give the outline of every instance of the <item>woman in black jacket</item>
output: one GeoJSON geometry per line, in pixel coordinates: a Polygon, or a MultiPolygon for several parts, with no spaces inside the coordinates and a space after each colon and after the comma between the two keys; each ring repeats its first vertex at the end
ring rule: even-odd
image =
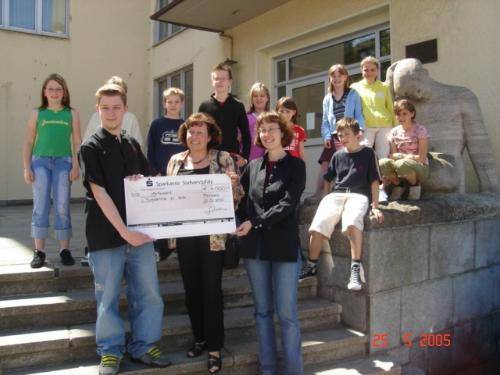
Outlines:
{"type": "Polygon", "coordinates": [[[256,145],[266,149],[266,154],[262,157],[251,161],[241,176],[241,182],[246,194],[239,206],[237,214],[242,223],[235,233],[241,237],[241,256],[244,260],[252,289],[255,306],[255,314],[259,345],[261,374],[277,374],[277,348],[273,318],[275,307],[280,322],[284,359],[284,373],[291,375],[303,373],[300,332],[297,310],[297,289],[300,266],[299,241],[296,211],[306,181],[305,164],[302,159],[294,158],[283,149],[290,144],[294,136],[293,132],[276,112],[264,112],[258,117],[256,145]]]}

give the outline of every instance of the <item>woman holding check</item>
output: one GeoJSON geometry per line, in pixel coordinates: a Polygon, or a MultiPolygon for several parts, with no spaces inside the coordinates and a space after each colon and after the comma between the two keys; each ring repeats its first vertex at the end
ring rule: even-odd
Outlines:
{"type": "Polygon", "coordinates": [[[293,129],[287,125],[285,119],[275,112],[264,112],[258,116],[256,129],[258,136],[255,144],[267,150],[264,156],[253,160],[248,164],[241,177],[241,182],[245,192],[245,197],[240,204],[237,211],[238,217],[242,223],[235,232],[240,237],[240,254],[244,261],[251,286],[255,305],[255,315],[259,344],[260,369],[262,374],[277,374],[277,344],[273,318],[275,309],[279,318],[284,359],[284,373],[288,375],[303,374],[300,327],[297,311],[297,289],[301,260],[299,252],[299,240],[296,210],[304,187],[306,178],[304,160],[292,156],[284,148],[290,145],[294,137],[293,129]]]}
{"type": "MultiPolygon", "coordinates": [[[[170,248],[177,247],[178,256],[185,292],[186,305],[190,319],[195,343],[187,353],[188,358],[198,357],[208,349],[208,372],[215,373],[222,369],[221,352],[224,343],[223,298],[221,284],[226,234],[217,235],[188,237],[170,241],[170,248]]],[[[237,203],[241,195],[241,188],[238,181],[233,160],[228,152],[216,150],[221,140],[221,131],[211,116],[203,113],[196,113],[191,115],[179,129],[178,139],[188,150],[172,156],[168,164],[166,176],[183,175],[193,175],[227,173],[231,178],[233,190],[233,198],[237,203]]]]}

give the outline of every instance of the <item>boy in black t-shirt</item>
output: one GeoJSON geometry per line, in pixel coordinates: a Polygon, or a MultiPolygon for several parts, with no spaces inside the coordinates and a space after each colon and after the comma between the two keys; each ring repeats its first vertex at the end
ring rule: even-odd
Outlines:
{"type": "Polygon", "coordinates": [[[142,233],[128,229],[126,221],[124,178],[136,180],[148,174],[148,166],[139,144],[135,139],[121,132],[123,116],[127,110],[127,99],[126,94],[121,87],[113,84],[108,84],[98,89],[96,94],[101,126],[98,131],[83,143],[80,149],[80,161],[86,195],[86,237],[89,249],[89,262],[94,278],[97,307],[96,334],[97,353],[102,357],[98,370],[99,375],[114,375],[119,372],[120,364],[125,352],[129,353],[132,360],[156,367],[166,367],[171,363],[155,344],[162,338],[162,329],[164,305],[159,288],[152,238],[142,233]],[[125,339],[125,325],[120,315],[119,305],[122,279],[126,280],[127,288],[128,316],[131,329],[130,340],[125,339]]]}
{"type": "Polygon", "coordinates": [[[310,235],[309,258],[300,275],[300,279],[316,275],[316,267],[323,241],[330,238],[337,223],[342,219],[342,232],[348,236],[351,249],[351,274],[347,289],[359,291],[362,287],[361,282],[364,282],[364,273],[361,263],[363,220],[368,208],[371,199],[372,205],[371,213],[378,222],[383,222],[383,215],[378,206],[378,201],[380,174],[378,168],[378,162],[373,149],[360,145],[357,137],[360,131],[359,125],[356,120],[345,118],[339,121],[337,125],[337,133],[340,141],[344,147],[333,155],[327,172],[324,176],[325,181],[325,194],[330,190],[331,182],[334,182],[332,192],[322,199],[309,229],[310,235]]]}

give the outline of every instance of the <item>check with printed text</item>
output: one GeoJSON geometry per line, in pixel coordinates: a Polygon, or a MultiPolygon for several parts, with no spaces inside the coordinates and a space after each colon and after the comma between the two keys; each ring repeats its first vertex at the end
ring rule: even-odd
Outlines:
{"type": "Polygon", "coordinates": [[[125,190],[127,225],[129,229],[144,233],[156,239],[167,238],[185,237],[214,234],[231,233],[236,230],[233,198],[230,178],[224,174],[207,174],[203,175],[169,176],[165,177],[146,177],[136,181],[125,180],[125,190]]]}

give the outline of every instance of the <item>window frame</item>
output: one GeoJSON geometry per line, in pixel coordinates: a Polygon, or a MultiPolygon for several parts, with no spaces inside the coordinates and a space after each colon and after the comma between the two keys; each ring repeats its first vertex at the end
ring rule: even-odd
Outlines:
{"type": "MultiPolygon", "coordinates": [[[[375,33],[375,56],[381,64],[391,60],[391,55],[380,56],[381,47],[380,44],[380,32],[390,28],[388,22],[380,25],[361,30],[326,42],[288,53],[274,58],[274,93],[278,96],[278,88],[283,86],[294,85],[298,83],[317,79],[319,77],[324,77],[327,81],[327,70],[320,72],[302,76],[291,80],[289,76],[290,70],[290,60],[296,57],[339,44],[343,43],[347,41],[375,33]],[[278,82],[278,65],[281,61],[285,61],[285,81],[278,82]]],[[[359,74],[361,70],[358,62],[346,65],[349,75],[359,74]]],[[[379,80],[380,78],[381,71],[379,71],[379,80]]],[[[326,83],[325,87],[328,87],[328,83],[326,83]]],[[[289,92],[288,87],[285,92],[289,92]]]]}
{"type": "MultiPolygon", "coordinates": [[[[360,30],[354,33],[349,34],[315,45],[278,56],[274,60],[274,88],[273,92],[277,99],[279,99],[279,93],[280,89],[285,91],[287,96],[292,96],[292,89],[319,83],[323,80],[326,94],[328,89],[329,83],[327,70],[320,72],[302,76],[294,79],[290,79],[290,60],[298,56],[300,56],[332,46],[339,44],[371,34],[375,34],[375,56],[379,61],[381,65],[391,60],[391,54],[380,56],[381,50],[380,37],[380,33],[385,30],[390,30],[389,22],[378,25],[360,30]],[[279,63],[285,60],[285,80],[278,83],[279,67],[279,63]]],[[[356,75],[361,73],[361,68],[358,61],[346,66],[350,76],[356,75]]],[[[321,145],[322,141],[321,138],[310,138],[307,143],[307,147],[321,145]]],[[[382,72],[380,68],[378,78],[380,79],[382,72]]]]}
{"type": "Polygon", "coordinates": [[[43,8],[42,4],[44,0],[34,0],[34,11],[35,15],[34,20],[34,29],[29,29],[10,25],[10,20],[9,15],[10,5],[9,0],[0,0],[1,15],[0,22],[0,30],[6,30],[44,36],[67,39],[70,35],[69,28],[70,0],[65,0],[65,29],[64,33],[58,33],[43,30],[43,16],[42,12],[43,8]]]}
{"type": "MultiPolygon", "coordinates": [[[[154,36],[153,45],[157,45],[170,38],[178,34],[186,29],[186,27],[175,25],[171,23],[167,22],[154,21],[154,36]],[[162,36],[160,34],[160,24],[166,24],[167,28],[166,35],[162,36]],[[180,30],[173,31],[174,26],[178,26],[180,30]]],[[[156,11],[160,10],[160,1],[162,0],[157,0],[156,5],[156,11]]],[[[173,1],[175,0],[167,0],[167,5],[173,1]]]]}
{"type": "MultiPolygon", "coordinates": [[[[168,73],[154,80],[154,108],[153,108],[156,118],[164,116],[163,101],[162,94],[163,96],[163,91],[167,88],[172,87],[171,83],[173,76],[180,75],[180,89],[184,92],[185,96],[185,101],[181,113],[181,118],[186,119],[186,102],[187,98],[186,87],[186,73],[190,71],[193,73],[192,81],[194,81],[194,70],[193,65],[189,65],[182,68],[168,73]],[[161,89],[161,85],[166,81],[166,88],[161,89]]],[[[191,94],[191,110],[194,111],[193,104],[193,91],[191,94]]],[[[191,82],[191,86],[193,89],[193,82],[191,82]]]]}

